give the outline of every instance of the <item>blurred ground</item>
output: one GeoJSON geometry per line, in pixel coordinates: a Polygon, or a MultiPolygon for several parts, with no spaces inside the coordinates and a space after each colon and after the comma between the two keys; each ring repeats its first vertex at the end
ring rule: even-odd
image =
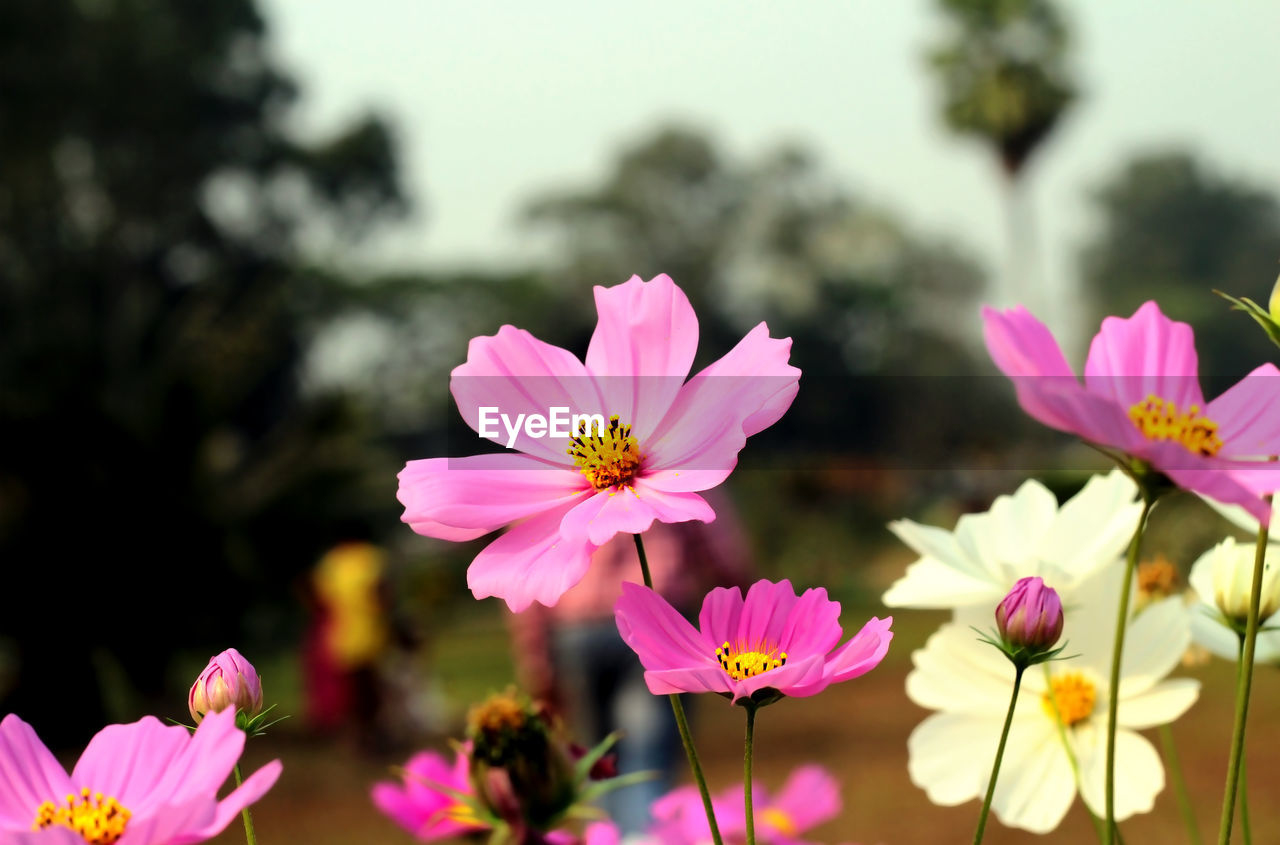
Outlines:
{"type": "MultiPolygon", "coordinates": [[[[793,766],[813,760],[831,768],[842,784],[845,809],[841,817],[807,837],[816,841],[923,845],[970,841],[978,809],[977,801],[955,808],[934,807],[908,779],[906,737],[927,714],[908,700],[903,687],[911,656],[943,618],[941,614],[905,611],[897,616],[895,644],[881,667],[861,679],[834,686],[815,698],[784,701],[761,712],[757,730],[757,777],[776,787],[793,766]]],[[[318,743],[286,730],[254,743],[246,757],[249,770],[278,755],[285,762],[285,773],[277,787],[255,808],[261,842],[319,845],[392,845],[414,841],[375,811],[367,799],[368,787],[408,755],[399,753],[377,761],[344,744],[318,743]]],[[[1232,717],[1233,669],[1220,660],[1190,672],[1205,683],[1200,702],[1173,728],[1204,835],[1216,830],[1232,717]]],[[[498,618],[480,618],[455,627],[437,644],[439,681],[453,700],[465,701],[504,681],[505,633],[498,618]]],[[[1250,727],[1252,812],[1255,830],[1275,830],[1280,824],[1280,807],[1269,798],[1280,784],[1276,770],[1263,762],[1280,740],[1280,671],[1261,666],[1255,680],[1250,727]]],[[[714,790],[741,780],[741,715],[718,698],[705,697],[694,712],[694,732],[714,790]]],[[[1170,787],[1165,787],[1152,813],[1124,823],[1123,832],[1129,844],[1188,841],[1170,787]]],[[[1045,838],[1005,828],[993,821],[984,840],[995,845],[1018,842],[1087,843],[1096,839],[1078,799],[1063,826],[1045,838]]],[[[236,824],[214,842],[230,845],[243,841],[243,831],[236,824]]],[[[847,621],[876,612],[848,609],[847,621]]],[[[443,738],[431,747],[445,748],[443,738]]]]}

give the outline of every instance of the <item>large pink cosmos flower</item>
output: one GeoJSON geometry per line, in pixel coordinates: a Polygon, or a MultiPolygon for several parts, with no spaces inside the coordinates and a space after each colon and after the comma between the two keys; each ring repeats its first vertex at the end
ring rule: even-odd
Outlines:
{"type": "Polygon", "coordinates": [[[107,726],[91,740],[69,776],[29,725],[13,714],[0,721],[0,841],[21,845],[183,845],[207,840],[222,831],[245,807],[258,800],[274,784],[282,769],[279,760],[266,764],[220,802],[216,795],[240,757],[246,736],[235,726],[235,711],[227,710],[208,714],[193,734],[182,726],[166,726],[152,716],[134,723],[107,726]]]}
{"type": "Polygon", "coordinates": [[[615,609],[618,631],[644,664],[646,685],[653,694],[688,692],[717,692],[736,702],[747,698],[758,702],[771,700],[778,694],[797,697],[816,695],[830,684],[858,677],[874,668],[884,656],[892,638],[891,619],[871,618],[853,638],[837,648],[842,632],[839,621],[840,603],[829,600],[824,588],[808,589],[798,598],[788,579],[773,583],[764,579],[751,586],[744,600],[739,588],[717,588],[704,597],[698,631],[655,591],[633,583],[625,583],[615,609]]]}
{"type": "MultiPolygon", "coordinates": [[[[838,816],[842,805],[838,783],[824,767],[810,764],[793,770],[776,797],[758,784],[752,788],[756,841],[762,845],[807,845],[800,835],[838,816]]],[[[649,832],[649,841],[667,845],[696,845],[710,841],[709,828],[699,792],[695,786],[687,785],[675,789],[657,800],[652,807],[654,823],[649,832]]],[[[746,833],[743,785],[739,783],[714,796],[713,801],[718,826],[725,841],[732,843],[743,842],[746,833]]]]}
{"type": "Polygon", "coordinates": [[[797,393],[799,370],[789,365],[790,339],[772,339],[764,322],[756,326],[730,352],[686,382],[697,346],[698,323],[687,298],[668,276],[661,275],[646,283],[635,277],[620,286],[594,288],[599,319],[584,361],[511,325],[470,342],[467,361],[452,372],[451,392],[467,425],[518,452],[411,461],[399,475],[403,519],[419,534],[453,541],[470,540],[509,524],[513,527],[477,555],[468,572],[468,584],[476,597],[499,596],[516,612],[535,601],[551,606],[584,575],[592,552],[619,532],[640,534],[654,522],[711,521],[716,514],[698,492],[717,486],[731,473],[746,438],[777,422],[797,393]],[[565,422],[574,415],[598,415],[603,426],[582,425],[577,436],[557,436],[548,421],[558,407],[565,422]],[[541,426],[518,425],[521,414],[542,416],[541,426]]]}
{"type": "Polygon", "coordinates": [[[378,809],[420,840],[425,842],[456,837],[461,834],[486,829],[487,825],[479,821],[472,809],[438,787],[442,786],[457,793],[470,794],[472,790],[469,779],[469,761],[466,754],[459,751],[452,765],[440,753],[425,751],[413,756],[404,768],[403,783],[380,782],[371,789],[371,799],[378,809]]]}
{"type": "Polygon", "coordinates": [[[1198,380],[1198,361],[1191,327],[1164,316],[1155,302],[1148,301],[1129,319],[1107,317],[1091,344],[1081,385],[1048,329],[1021,306],[1003,311],[983,308],[985,343],[996,365],[1013,380],[1021,407],[1036,420],[1146,463],[1178,485],[1225,503],[1241,505],[1259,520],[1268,520],[1271,509],[1260,496],[1280,488],[1280,471],[1258,461],[1280,453],[1280,371],[1270,363],[1262,365],[1210,403],[1205,402],[1198,380]]]}

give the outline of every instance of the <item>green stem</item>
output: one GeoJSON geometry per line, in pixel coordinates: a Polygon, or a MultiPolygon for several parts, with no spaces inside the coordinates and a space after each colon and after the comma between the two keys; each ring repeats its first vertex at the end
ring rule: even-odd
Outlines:
{"type": "MultiPolygon", "coordinates": [[[[1229,845],[1243,761],[1245,729],[1247,718],[1259,621],[1259,612],[1262,582],[1269,531],[1269,524],[1260,523],[1255,550],[1254,566],[1249,607],[1241,656],[1238,668],[1238,680],[1233,731],[1219,832],[1219,845],[1229,845]]],[[[1273,497],[1269,495],[1263,498],[1269,505],[1273,497]]]]}
{"type": "Polygon", "coordinates": [[[1015,664],[1015,677],[1012,695],[996,753],[987,790],[981,810],[973,843],[979,845],[982,840],[994,793],[1005,747],[1017,703],[1022,678],[1025,667],[1015,664]]]}
{"type": "Polygon", "coordinates": [[[756,703],[748,701],[745,705],[746,713],[746,726],[744,756],[744,804],[746,827],[747,845],[755,845],[755,831],[752,786],[752,768],[754,724],[757,707],[756,703]]]}
{"type": "MultiPolygon", "coordinates": [[[[670,694],[669,698],[681,738],[693,775],[698,787],[714,845],[723,845],[707,783],[693,742],[687,718],[678,694],[670,694]]],[[[653,583],[641,535],[633,534],[634,540],[640,564],[643,580],[646,587],[653,588],[653,583]]]]}
{"type": "MultiPolygon", "coordinates": [[[[247,845],[257,845],[257,841],[254,826],[249,808],[247,806],[243,808],[241,813],[245,830],[247,845]]],[[[242,785],[242,776],[238,762],[234,767],[233,771],[237,789],[242,785]]]]}
{"type": "Polygon", "coordinates": [[[1247,758],[1242,758],[1241,763],[1240,786],[1241,826],[1244,841],[1244,845],[1252,845],[1252,839],[1251,824],[1248,797],[1247,774],[1247,758]]]}
{"type": "Polygon", "coordinates": [[[1164,756],[1168,764],[1178,806],[1188,831],[1190,842],[1194,845],[1201,845],[1202,840],[1192,801],[1185,781],[1171,726],[1167,723],[1158,727],[1164,756]]]}
{"type": "Polygon", "coordinates": [[[1139,520],[1129,546],[1117,615],[1116,630],[1109,679],[1105,782],[1105,845],[1113,845],[1118,833],[1115,820],[1115,749],[1119,684],[1124,642],[1128,620],[1132,584],[1147,520],[1156,498],[1147,491],[1143,489],[1143,506],[1139,520]]]}

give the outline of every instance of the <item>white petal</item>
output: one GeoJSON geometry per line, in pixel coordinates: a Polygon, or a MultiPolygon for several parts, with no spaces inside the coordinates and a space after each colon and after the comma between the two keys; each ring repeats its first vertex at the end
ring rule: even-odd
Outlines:
{"type": "Polygon", "coordinates": [[[1179,678],[1163,682],[1136,696],[1122,698],[1118,705],[1118,724],[1128,728],[1143,729],[1169,723],[1180,717],[1198,698],[1200,683],[1195,679],[1179,678]]]}
{"type": "MultiPolygon", "coordinates": [[[[1202,500],[1235,526],[1253,536],[1257,535],[1259,527],[1259,520],[1250,514],[1240,506],[1221,503],[1213,499],[1201,496],[1202,500]]],[[[1273,511],[1269,534],[1280,537],[1280,511],[1273,511]]]]}
{"type": "Polygon", "coordinates": [[[1130,623],[1124,646],[1124,658],[1121,669],[1121,696],[1126,698],[1150,688],[1178,666],[1191,641],[1189,612],[1180,597],[1172,597],[1150,604],[1130,623]]]}
{"type": "Polygon", "coordinates": [[[933,608],[945,609],[968,604],[989,604],[993,607],[1004,595],[1000,588],[989,580],[979,580],[948,565],[938,559],[926,556],[909,566],[905,575],[891,586],[882,598],[883,604],[892,607],[933,608]]]}
{"type": "MultiPolygon", "coordinates": [[[[1116,734],[1115,809],[1117,820],[1122,820],[1140,812],[1151,811],[1156,796],[1164,787],[1165,775],[1159,756],[1149,741],[1130,730],[1118,729],[1116,734]]],[[[1097,816],[1105,815],[1105,762],[1106,758],[1105,715],[1090,719],[1075,728],[1074,744],[1080,769],[1082,798],[1097,816]]]]}
{"type": "Polygon", "coordinates": [[[1123,554],[1136,527],[1143,505],[1136,501],[1137,487],[1131,479],[1117,469],[1108,474],[1093,476],[1082,490],[1064,504],[1058,512],[1057,517],[1036,546],[1040,558],[1052,562],[1064,572],[1079,578],[1086,576],[1095,569],[1113,563],[1123,554]]]}
{"type": "Polygon", "coordinates": [[[1238,659],[1239,649],[1239,640],[1237,634],[1223,624],[1219,617],[1219,612],[1213,604],[1197,603],[1189,607],[1190,625],[1193,640],[1217,656],[1234,662],[1238,659]]]}
{"type": "Polygon", "coordinates": [[[981,796],[984,792],[1003,722],[1003,713],[979,714],[938,713],[929,717],[914,730],[908,740],[908,771],[913,784],[923,789],[934,804],[953,806],[981,796]]]}
{"type": "Polygon", "coordinates": [[[963,547],[967,540],[974,542],[976,547],[984,549],[984,558],[1002,563],[1020,563],[1035,558],[1034,553],[1057,516],[1057,499],[1042,483],[1028,479],[1011,495],[998,496],[988,511],[989,520],[984,523],[970,522],[963,528],[957,525],[957,534],[963,547]]]}
{"type": "Polygon", "coordinates": [[[924,525],[908,520],[898,520],[889,524],[889,529],[907,545],[924,557],[932,558],[951,568],[983,581],[989,577],[980,563],[975,562],[961,548],[952,533],[940,528],[924,525]]]}
{"type": "Polygon", "coordinates": [[[1039,714],[1031,718],[1015,719],[1007,745],[993,800],[993,809],[1001,822],[1007,826],[1020,828],[1036,833],[1047,833],[1056,828],[1068,810],[1077,792],[1073,771],[1055,725],[1048,719],[1039,714]]]}
{"type": "MultiPolygon", "coordinates": [[[[943,625],[927,642],[925,648],[913,652],[912,659],[915,669],[907,676],[906,689],[908,697],[916,704],[933,709],[984,714],[997,713],[1001,718],[1007,709],[1012,689],[1013,669],[1005,657],[995,648],[977,640],[975,632],[953,625],[943,625]]],[[[1020,703],[1020,709],[1031,707],[1028,703],[1020,703]]],[[[1024,690],[1023,698],[1030,694],[1024,690]]]]}

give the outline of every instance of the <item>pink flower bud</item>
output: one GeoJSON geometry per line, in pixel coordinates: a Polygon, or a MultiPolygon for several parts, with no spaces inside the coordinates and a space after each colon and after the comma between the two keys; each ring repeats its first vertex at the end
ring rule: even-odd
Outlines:
{"type": "Polygon", "coordinates": [[[1047,651],[1053,647],[1061,635],[1063,627],[1063,615],[1061,601],[1056,591],[1045,585],[1040,577],[1022,577],[998,606],[995,613],[996,622],[1000,635],[1009,646],[1036,651],[1047,651]]]}
{"type": "Polygon", "coordinates": [[[199,724],[206,713],[232,708],[252,717],[261,712],[263,704],[263,694],[260,680],[254,667],[235,649],[231,648],[213,657],[198,678],[189,693],[189,711],[195,723],[199,724]]]}

